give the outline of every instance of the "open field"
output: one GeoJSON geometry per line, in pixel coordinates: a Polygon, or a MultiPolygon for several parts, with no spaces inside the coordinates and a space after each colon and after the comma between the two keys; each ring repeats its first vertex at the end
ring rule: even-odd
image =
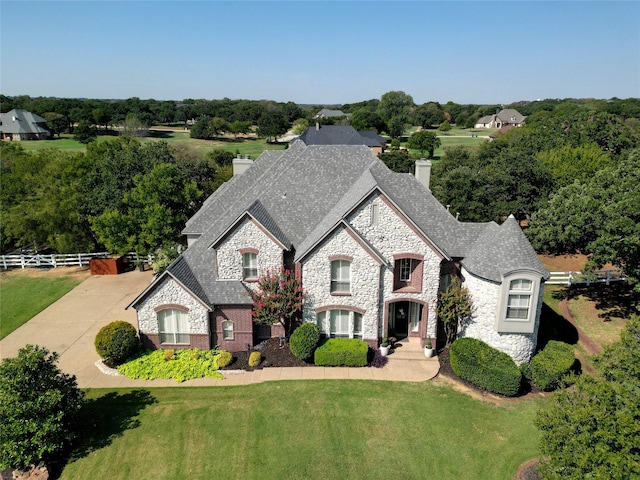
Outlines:
{"type": "Polygon", "coordinates": [[[42,270],[32,269],[17,270],[0,273],[0,339],[5,337],[78,285],[89,273],[76,270],[62,268],[52,274],[42,270]]]}
{"type": "Polygon", "coordinates": [[[113,478],[164,479],[253,478],[314,479],[334,478],[347,479],[420,478],[501,480],[512,477],[521,463],[536,456],[538,433],[533,424],[536,409],[544,403],[543,397],[509,402],[507,406],[499,406],[474,399],[449,387],[427,383],[396,383],[346,380],[342,381],[293,381],[228,388],[171,388],[144,390],[93,390],[88,393],[89,402],[83,420],[92,428],[86,428],[82,443],[62,473],[60,479],[113,478]]]}

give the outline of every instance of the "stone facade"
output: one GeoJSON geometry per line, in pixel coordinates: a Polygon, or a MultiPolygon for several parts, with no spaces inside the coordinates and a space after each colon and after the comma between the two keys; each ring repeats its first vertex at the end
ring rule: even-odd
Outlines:
{"type": "MultiPolygon", "coordinates": [[[[243,276],[243,262],[241,250],[249,248],[258,250],[257,259],[258,277],[270,269],[281,269],[283,264],[283,249],[255,223],[251,219],[247,218],[222,241],[216,249],[218,279],[228,279],[241,280],[243,276]]],[[[255,282],[249,282],[249,286],[255,285],[255,282]]]]}
{"type": "Polygon", "coordinates": [[[144,343],[149,347],[160,347],[157,311],[163,307],[178,306],[188,311],[188,321],[190,338],[190,344],[183,348],[197,347],[202,348],[210,348],[209,333],[209,311],[206,307],[187,292],[176,282],[168,276],[164,281],[148,294],[136,309],[137,311],[139,330],[144,343]]]}
{"type": "Polygon", "coordinates": [[[459,336],[477,338],[497,349],[510,355],[518,365],[531,359],[535,351],[537,340],[539,320],[543,299],[543,284],[540,288],[537,300],[535,325],[533,333],[524,334],[520,333],[503,333],[497,332],[495,326],[498,309],[499,297],[501,293],[501,285],[478,278],[472,275],[463,268],[462,270],[463,284],[469,291],[474,305],[474,312],[470,323],[460,326],[459,336]]]}

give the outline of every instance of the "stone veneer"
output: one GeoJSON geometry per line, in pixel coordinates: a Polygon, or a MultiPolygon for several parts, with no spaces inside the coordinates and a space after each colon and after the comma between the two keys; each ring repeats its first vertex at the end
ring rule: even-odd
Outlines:
{"type": "Polygon", "coordinates": [[[159,341],[155,340],[159,333],[159,329],[157,317],[156,309],[165,305],[178,305],[188,309],[188,315],[189,333],[198,336],[198,344],[199,348],[203,342],[201,335],[209,336],[209,310],[201,303],[183,289],[176,281],[167,276],[166,279],[151,292],[147,296],[136,308],[137,312],[138,324],[140,333],[149,337],[154,344],[159,341]]]}
{"type": "Polygon", "coordinates": [[[440,267],[441,257],[410,228],[392,205],[375,194],[346,219],[356,232],[364,238],[365,242],[386,261],[382,267],[356,240],[343,229],[338,230],[303,261],[303,282],[307,295],[304,316],[305,321],[316,321],[315,310],[327,306],[352,306],[365,310],[363,317],[363,336],[364,340],[385,336],[383,321],[388,302],[401,299],[423,301],[428,307],[428,321],[427,336],[433,339],[436,335],[436,315],[435,308],[440,280],[440,267]],[[394,255],[407,253],[423,255],[422,289],[419,293],[393,292],[394,279],[393,275],[394,255]],[[330,259],[331,255],[345,255],[353,257],[351,276],[351,295],[330,295],[330,259]],[[372,225],[371,206],[375,202],[379,207],[378,223],[372,225]]]}
{"type": "Polygon", "coordinates": [[[533,333],[498,333],[495,328],[501,285],[475,277],[463,268],[462,270],[463,286],[467,287],[473,300],[474,312],[470,323],[460,327],[459,335],[465,337],[471,337],[479,339],[497,349],[510,355],[518,365],[530,360],[534,353],[536,348],[540,313],[542,308],[544,285],[540,286],[537,302],[535,324],[533,333]]]}
{"type": "MultiPolygon", "coordinates": [[[[240,249],[251,248],[258,250],[257,259],[258,277],[270,269],[281,269],[283,262],[283,249],[255,223],[251,219],[247,218],[221,242],[216,250],[218,279],[226,279],[243,280],[243,261],[240,249]]],[[[254,287],[256,282],[248,282],[248,287],[254,287]]]]}

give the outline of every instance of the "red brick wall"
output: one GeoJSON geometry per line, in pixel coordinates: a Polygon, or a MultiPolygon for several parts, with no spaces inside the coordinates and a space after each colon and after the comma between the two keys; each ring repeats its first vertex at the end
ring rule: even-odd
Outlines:
{"type": "Polygon", "coordinates": [[[143,348],[152,350],[161,349],[181,349],[198,348],[202,350],[210,350],[210,336],[206,334],[190,334],[190,343],[177,345],[169,344],[161,344],[160,341],[159,334],[148,334],[140,333],[140,337],[143,347],[143,348]]]}
{"type": "Polygon", "coordinates": [[[243,351],[247,350],[247,345],[253,347],[253,324],[251,314],[251,306],[225,306],[215,310],[212,316],[212,324],[211,328],[214,333],[212,345],[218,345],[218,348],[233,352],[234,351],[243,351]],[[222,324],[223,321],[231,321],[233,324],[233,339],[223,339],[222,324]]]}

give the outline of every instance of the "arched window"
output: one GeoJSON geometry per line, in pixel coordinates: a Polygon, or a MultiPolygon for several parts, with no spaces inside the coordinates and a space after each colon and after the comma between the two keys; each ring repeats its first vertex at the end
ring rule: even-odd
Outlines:
{"type": "Polygon", "coordinates": [[[540,283],[539,275],[526,273],[519,273],[508,276],[504,278],[500,292],[499,306],[496,324],[497,332],[524,333],[533,333],[537,314],[537,305],[540,283]]]}
{"type": "Polygon", "coordinates": [[[331,283],[330,292],[333,293],[346,294],[350,293],[350,280],[351,262],[347,260],[335,260],[331,262],[331,283]]]}
{"type": "Polygon", "coordinates": [[[160,344],[189,344],[190,340],[188,320],[188,313],[178,309],[171,308],[167,309],[161,310],[157,313],[160,339],[160,344]]]}

